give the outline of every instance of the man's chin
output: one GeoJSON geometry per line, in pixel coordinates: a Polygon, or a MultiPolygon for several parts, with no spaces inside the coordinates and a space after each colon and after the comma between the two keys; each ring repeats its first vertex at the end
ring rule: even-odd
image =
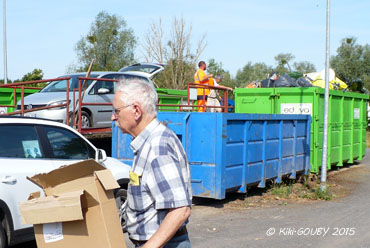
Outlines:
{"type": "Polygon", "coordinates": [[[124,129],[119,125],[118,121],[115,121],[115,126],[116,126],[120,129],[122,133],[126,133],[124,129]]]}
{"type": "Polygon", "coordinates": [[[115,121],[115,126],[118,127],[122,132],[122,129],[118,122],[119,121],[115,121]]]}

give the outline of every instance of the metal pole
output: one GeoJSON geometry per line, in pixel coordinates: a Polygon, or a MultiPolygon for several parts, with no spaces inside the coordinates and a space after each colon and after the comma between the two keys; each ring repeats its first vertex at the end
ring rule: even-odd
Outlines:
{"type": "Polygon", "coordinates": [[[328,145],[328,127],[329,105],[329,68],[330,46],[330,0],[327,0],[327,8],[326,31],[326,47],[325,70],[325,100],[324,119],[323,142],[322,157],[321,178],[321,182],[320,189],[322,190],[326,190],[327,165],[328,145]]]}
{"type": "Polygon", "coordinates": [[[6,0],[3,0],[3,40],[4,58],[4,84],[7,84],[7,46],[6,29],[6,0]]]}

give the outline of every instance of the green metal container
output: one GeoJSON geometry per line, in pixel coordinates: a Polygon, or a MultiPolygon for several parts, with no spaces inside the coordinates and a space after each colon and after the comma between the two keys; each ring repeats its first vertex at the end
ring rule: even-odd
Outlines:
{"type": "MultiPolygon", "coordinates": [[[[5,105],[4,107],[0,107],[2,111],[3,110],[6,109],[8,113],[13,112],[17,109],[11,106],[15,106],[16,102],[19,101],[21,98],[21,89],[19,88],[16,89],[16,101],[15,103],[14,100],[14,88],[6,88],[0,87],[0,105],[5,105]]],[[[24,96],[26,96],[34,93],[39,92],[39,89],[24,89],[24,96]]]]}
{"type": "MultiPolygon", "coordinates": [[[[311,167],[311,172],[318,173],[321,166],[322,156],[324,108],[324,97],[325,91],[323,88],[312,87],[308,88],[257,88],[253,89],[241,88],[235,89],[235,113],[257,113],[280,114],[309,114],[312,116],[310,157],[311,167]]],[[[330,171],[332,165],[341,166],[345,163],[352,163],[356,160],[361,160],[366,154],[367,105],[370,95],[357,93],[330,90],[329,104],[328,157],[328,162],[327,167],[330,171]]]]}
{"type": "Polygon", "coordinates": [[[158,110],[162,112],[165,111],[172,111],[170,112],[176,111],[180,111],[179,105],[188,103],[187,102],[187,90],[179,90],[171,89],[157,88],[156,90],[158,94],[159,102],[157,103],[161,104],[172,105],[176,105],[178,106],[160,106],[159,105],[158,110]]]}

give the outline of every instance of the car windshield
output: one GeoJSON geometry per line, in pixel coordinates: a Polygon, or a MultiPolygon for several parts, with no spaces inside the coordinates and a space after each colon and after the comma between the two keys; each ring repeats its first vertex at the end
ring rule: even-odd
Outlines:
{"type": "MultiPolygon", "coordinates": [[[[67,87],[67,80],[61,80],[59,81],[54,81],[50,83],[44,88],[39,92],[65,92],[67,87]]],[[[73,91],[73,89],[78,89],[78,78],[81,77],[85,77],[85,75],[81,75],[67,75],[62,77],[68,77],[72,78],[69,81],[69,91],[73,91]]],[[[92,78],[96,78],[100,75],[98,74],[91,74],[90,77],[92,78]]],[[[87,87],[92,83],[92,80],[88,80],[86,88],[87,87]]]]}

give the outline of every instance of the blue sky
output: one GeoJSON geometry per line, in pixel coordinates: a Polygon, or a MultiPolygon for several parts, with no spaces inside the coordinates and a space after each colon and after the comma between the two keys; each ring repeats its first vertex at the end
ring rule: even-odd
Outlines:
{"type": "MultiPolygon", "coordinates": [[[[169,29],[173,17],[183,17],[187,23],[192,25],[192,44],[196,44],[202,35],[206,34],[207,46],[202,55],[201,60],[213,58],[222,63],[224,68],[234,75],[248,62],[263,62],[269,65],[275,66],[274,56],[280,53],[291,53],[296,57],[293,62],[310,61],[319,71],[325,67],[326,0],[278,0],[228,0],[179,1],[159,0],[155,1],[93,0],[65,0],[61,1],[49,0],[7,0],[7,34],[8,78],[13,80],[21,77],[36,68],[43,69],[44,78],[54,78],[64,74],[70,64],[78,62],[74,48],[80,38],[88,33],[91,24],[99,12],[103,11],[123,17],[139,41],[135,54],[138,61],[142,60],[142,42],[151,22],[162,19],[165,29],[169,29]]],[[[355,36],[359,45],[370,44],[370,34],[369,30],[370,20],[370,1],[366,0],[347,1],[343,0],[331,0],[331,55],[335,54],[341,40],[348,36],[355,36]]],[[[3,51],[3,32],[1,32],[0,61],[0,78],[4,78],[3,51]]]]}

